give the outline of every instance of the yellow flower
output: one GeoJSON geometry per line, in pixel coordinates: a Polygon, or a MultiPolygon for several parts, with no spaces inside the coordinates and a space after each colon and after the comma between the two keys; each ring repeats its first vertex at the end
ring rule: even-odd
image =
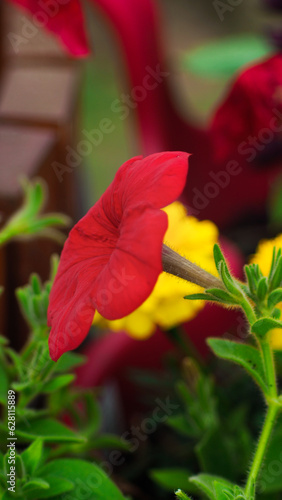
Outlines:
{"type": "MultiPolygon", "coordinates": [[[[258,264],[264,276],[269,275],[272,258],[273,251],[274,245],[277,249],[282,247],[282,233],[275,238],[270,240],[262,240],[259,244],[256,253],[252,258],[250,262],[258,264]]],[[[273,329],[271,333],[271,337],[272,345],[275,350],[282,350],[282,329],[273,329]]],[[[282,302],[275,306],[282,310],[282,302]]]]}
{"type": "MultiPolygon", "coordinates": [[[[163,329],[168,329],[194,318],[204,305],[204,301],[191,301],[182,299],[185,295],[202,291],[201,287],[185,281],[163,272],[159,277],[153,291],[148,299],[136,310],[131,314],[119,320],[110,321],[103,318],[96,312],[94,319],[94,324],[117,331],[124,330],[133,337],[140,339],[145,339],[154,333],[158,325],[163,329]]],[[[164,209],[168,216],[169,225],[163,242],[179,253],[216,276],[217,274],[213,258],[213,247],[218,238],[218,229],[211,221],[199,221],[195,218],[187,215],[185,208],[181,203],[175,202],[164,209]]]]}

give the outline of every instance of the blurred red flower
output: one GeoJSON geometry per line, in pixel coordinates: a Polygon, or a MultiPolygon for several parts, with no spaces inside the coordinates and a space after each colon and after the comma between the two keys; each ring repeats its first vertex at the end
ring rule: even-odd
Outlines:
{"type": "Polygon", "coordinates": [[[269,150],[268,145],[278,140],[282,141],[282,53],[278,53],[273,56],[244,70],[237,78],[229,91],[228,95],[216,111],[210,128],[215,158],[219,162],[234,158],[234,152],[238,153],[250,163],[254,160],[258,161],[260,156],[265,157],[269,150]]]}
{"type": "Polygon", "coordinates": [[[165,152],[151,155],[145,158],[136,157],[128,161],[120,167],[112,183],[100,199],[74,227],[70,233],[63,249],[57,275],[51,291],[48,315],[48,324],[52,327],[49,339],[50,356],[56,361],[64,352],[76,348],[85,338],[91,325],[96,308],[106,319],[118,319],[133,312],[150,294],[162,269],[161,253],[163,240],[167,227],[167,215],[160,209],[170,204],[180,196],[185,184],[188,167],[188,154],[180,152],[165,152]]]}
{"type": "Polygon", "coordinates": [[[57,35],[58,37],[71,54],[75,56],[83,56],[89,53],[88,43],[84,25],[84,19],[80,0],[39,0],[9,0],[29,11],[32,15],[35,23],[43,27],[57,35]]]}

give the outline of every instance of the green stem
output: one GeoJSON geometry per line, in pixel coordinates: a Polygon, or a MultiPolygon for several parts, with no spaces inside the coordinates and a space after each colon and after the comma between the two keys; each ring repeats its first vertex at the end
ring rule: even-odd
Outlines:
{"type": "Polygon", "coordinates": [[[280,408],[280,406],[277,401],[278,396],[276,378],[275,367],[272,349],[268,337],[264,339],[257,339],[260,346],[262,358],[263,358],[264,368],[269,393],[265,394],[267,404],[269,405],[264,425],[257,447],[247,482],[245,491],[247,499],[252,499],[251,495],[255,490],[255,486],[260,470],[275,421],[278,412],[280,408]]]}
{"type": "Polygon", "coordinates": [[[245,313],[247,318],[250,325],[252,325],[257,319],[256,315],[252,307],[247,298],[243,298],[242,302],[240,302],[240,304],[245,313]]]}
{"type": "Polygon", "coordinates": [[[263,429],[260,437],[251,468],[245,489],[245,493],[248,500],[251,500],[251,496],[255,490],[255,486],[265,453],[274,424],[279,408],[278,404],[272,403],[269,407],[267,413],[263,429]]]}
{"type": "Polygon", "coordinates": [[[263,359],[265,375],[269,390],[268,394],[270,398],[275,399],[278,397],[275,368],[273,353],[269,340],[267,335],[266,339],[259,340],[259,342],[263,359]]]}

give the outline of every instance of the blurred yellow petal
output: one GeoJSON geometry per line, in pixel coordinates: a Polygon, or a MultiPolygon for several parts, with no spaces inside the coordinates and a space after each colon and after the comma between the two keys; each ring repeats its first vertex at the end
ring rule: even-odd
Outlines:
{"type": "Polygon", "coordinates": [[[278,329],[273,329],[271,332],[271,342],[273,349],[278,350],[282,350],[282,329],[280,329],[276,328],[278,329]]]}

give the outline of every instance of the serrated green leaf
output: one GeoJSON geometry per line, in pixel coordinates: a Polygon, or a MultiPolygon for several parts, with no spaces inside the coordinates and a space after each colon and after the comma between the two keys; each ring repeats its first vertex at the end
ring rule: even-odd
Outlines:
{"type": "Polygon", "coordinates": [[[32,476],[36,470],[39,466],[41,461],[43,449],[43,440],[38,438],[27,448],[25,449],[21,455],[25,467],[28,474],[32,476]]]}
{"type": "Polygon", "coordinates": [[[258,384],[264,392],[268,391],[267,385],[265,381],[264,370],[262,360],[259,351],[255,348],[246,344],[239,343],[227,340],[215,338],[211,338],[206,341],[216,355],[221,358],[238,364],[245,368],[258,384]]]}
{"type": "Polygon", "coordinates": [[[278,303],[282,302],[282,288],[277,288],[270,293],[268,297],[268,308],[270,308],[275,307],[278,303]]]}
{"type": "Polygon", "coordinates": [[[260,337],[262,338],[266,336],[269,331],[275,328],[282,328],[282,321],[269,317],[270,318],[265,317],[267,318],[262,318],[253,323],[252,328],[252,332],[256,334],[260,337]]]}
{"type": "Polygon", "coordinates": [[[66,375],[61,375],[54,378],[45,383],[42,387],[41,392],[45,394],[53,392],[62,388],[70,384],[76,378],[75,375],[71,374],[64,374],[66,375]]]}
{"type": "Polygon", "coordinates": [[[21,422],[17,427],[17,435],[27,440],[33,440],[39,438],[44,441],[58,443],[64,442],[81,443],[85,443],[85,438],[78,435],[70,429],[59,422],[50,418],[45,418],[38,420],[33,420],[31,425],[27,422],[21,422]]]}
{"type": "MultiPolygon", "coordinates": [[[[73,493],[68,493],[68,500],[77,500],[78,493],[83,487],[84,495],[88,494],[89,498],[95,498],[95,500],[107,500],[111,499],[118,500],[125,500],[122,494],[115,485],[109,478],[103,470],[99,468],[96,464],[76,459],[57,459],[50,462],[39,470],[38,473],[44,479],[49,480],[50,475],[59,475],[63,478],[72,482],[75,486],[73,493]]],[[[63,500],[61,496],[56,496],[53,500],[63,500]]]]}

